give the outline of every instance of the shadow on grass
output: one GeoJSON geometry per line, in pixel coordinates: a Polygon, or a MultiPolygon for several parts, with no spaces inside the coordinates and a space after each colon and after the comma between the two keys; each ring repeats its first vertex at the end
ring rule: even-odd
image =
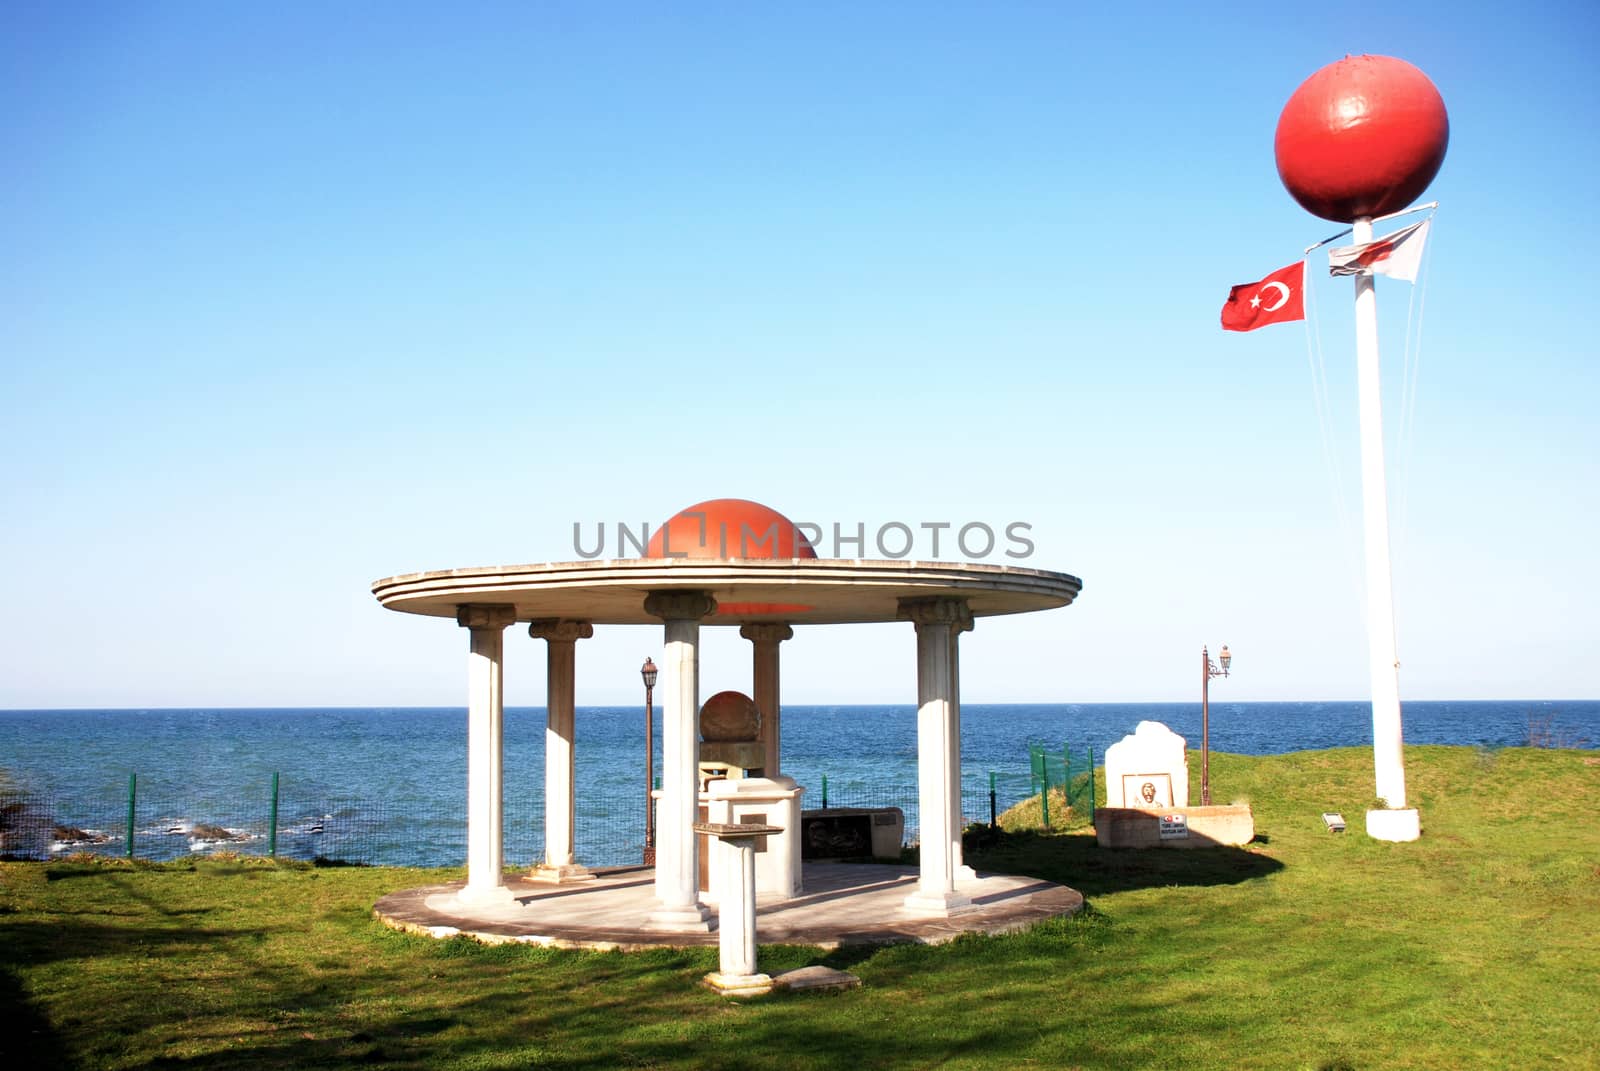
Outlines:
{"type": "MultiPolygon", "coordinates": [[[[422,942],[386,930],[365,916],[366,891],[334,896],[311,875],[265,890],[246,872],[217,866],[199,874],[102,872],[102,883],[72,882],[73,903],[53,895],[40,916],[7,917],[0,964],[21,974],[57,961],[94,959],[83,978],[94,986],[34,1007],[7,971],[1,992],[14,1025],[1,1067],[43,1067],[112,1063],[209,1068],[547,1066],[568,1068],[842,1066],[1007,1065],[1045,1036],[998,1005],[975,1015],[971,989],[995,978],[1031,979],[1034,986],[1052,985],[1019,967],[1038,959],[1080,961],[1096,948],[1103,926],[1048,927],[1032,935],[938,946],[845,946],[835,950],[773,949],[773,967],[819,962],[837,969],[857,969],[872,960],[868,988],[841,994],[784,994],[743,1006],[708,994],[695,983],[716,961],[716,949],[663,949],[627,954],[480,946],[464,940],[422,942]],[[197,927],[188,915],[198,880],[215,889],[216,914],[239,925],[197,927]],[[920,1026],[896,1033],[886,1052],[883,1013],[908,1006],[916,1009],[920,1026]],[[286,914],[252,906],[286,895],[304,905],[286,914]],[[208,997],[191,999],[198,982],[208,997]]],[[[1158,884],[1221,884],[1263,874],[1279,865],[1247,852],[1101,852],[1090,837],[1014,835],[998,839],[972,861],[980,867],[1034,875],[1095,893],[1158,884]],[[1253,866],[1247,873],[1230,864],[1240,855],[1253,866]]],[[[1182,1010],[1136,989],[1115,997],[1137,1037],[1153,1035],[1182,1010]]],[[[1071,1019],[1046,1026],[1052,1046],[1071,1047],[1080,1028],[1071,1019]]],[[[1112,1059],[1133,1067],[1144,1053],[1132,1041],[1112,1059]]]]}
{"type": "Polygon", "coordinates": [[[241,938],[253,940],[269,936],[272,931],[255,928],[235,929],[212,927],[131,926],[126,924],[81,921],[83,912],[60,912],[49,922],[11,922],[6,925],[4,942],[0,942],[0,969],[126,955],[134,952],[147,957],[170,955],[188,949],[203,949],[219,943],[241,938]]]}
{"type": "Polygon", "coordinates": [[[42,1071],[71,1066],[61,1039],[48,1020],[27,998],[19,981],[9,970],[0,968],[0,1065],[11,1068],[38,1069],[42,1071]]]}
{"type": "Polygon", "coordinates": [[[872,958],[882,946],[858,944],[854,945],[840,945],[815,961],[819,964],[835,970],[846,971],[872,958]]]}
{"type": "Polygon", "coordinates": [[[1223,846],[1203,849],[1101,849],[1093,833],[1049,834],[984,830],[964,847],[964,860],[978,870],[1025,875],[1067,885],[1088,897],[1145,888],[1175,886],[1200,887],[1238,884],[1283,870],[1282,862],[1249,849],[1223,846]]]}

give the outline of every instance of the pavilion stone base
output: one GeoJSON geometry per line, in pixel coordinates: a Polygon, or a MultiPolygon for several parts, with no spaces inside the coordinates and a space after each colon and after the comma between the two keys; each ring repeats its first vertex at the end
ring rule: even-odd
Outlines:
{"type": "MultiPolygon", "coordinates": [[[[916,888],[917,870],[901,865],[812,863],[807,865],[807,897],[762,903],[759,918],[761,939],[770,944],[809,945],[832,949],[847,945],[913,942],[933,945],[956,939],[965,933],[1011,934],[1048,919],[1070,916],[1083,908],[1083,897],[1078,891],[1035,878],[989,874],[959,888],[975,902],[972,910],[948,917],[915,917],[904,910],[904,900],[916,888]]],[[[459,883],[410,888],[387,894],[373,908],[378,920],[395,929],[429,937],[463,935],[488,944],[523,943],[546,947],[628,951],[665,947],[720,947],[722,934],[702,925],[695,931],[646,930],[649,914],[660,906],[640,867],[597,868],[594,881],[572,886],[537,885],[519,877],[509,880],[517,902],[481,910],[463,910],[456,899],[459,883]]],[[[728,974],[754,974],[764,969],[754,963],[736,963],[723,972],[721,962],[704,966],[728,974]]],[[[799,987],[767,966],[776,987],[799,987]]],[[[691,975],[697,984],[704,971],[691,975]]]]}
{"type": "Polygon", "coordinates": [[[533,867],[528,876],[529,880],[543,883],[562,884],[594,880],[594,874],[580,864],[551,865],[542,863],[533,867]]]}
{"type": "Polygon", "coordinates": [[[1417,809],[1374,809],[1366,812],[1366,829],[1369,836],[1375,839],[1392,842],[1411,842],[1420,839],[1420,818],[1417,809]]]}
{"type": "Polygon", "coordinates": [[[774,987],[773,978],[763,973],[744,975],[723,973],[719,971],[706,974],[702,983],[725,997],[751,997],[764,995],[771,992],[774,987]]]}
{"type": "Polygon", "coordinates": [[[1190,849],[1245,845],[1255,837],[1252,809],[1247,805],[1216,805],[1153,810],[1103,807],[1096,810],[1095,823],[1098,845],[1103,848],[1167,848],[1190,849]]]}

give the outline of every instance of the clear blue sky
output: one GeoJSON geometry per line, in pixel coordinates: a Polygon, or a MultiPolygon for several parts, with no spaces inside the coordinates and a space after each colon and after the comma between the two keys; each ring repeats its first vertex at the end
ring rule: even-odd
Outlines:
{"type": "MultiPolygon", "coordinates": [[[[1031,523],[1035,566],[1082,576],[1083,597],[1066,611],[982,624],[964,643],[967,701],[1191,699],[1200,644],[1233,646],[1236,674],[1218,693],[1235,700],[1366,697],[1349,285],[1313,258],[1336,469],[1325,464],[1304,334],[1298,324],[1225,335],[1217,315],[1229,285],[1264,276],[1337,228],[1295,206],[1277,180],[1271,146],[1278,111],[1301,79],[1347,53],[1395,54],[1420,66],[1441,89],[1453,122],[1428,266],[1419,387],[1409,436],[1398,428],[1410,286],[1380,279],[1403,694],[1407,698],[1600,697],[1596,325],[1597,25],[1593,5],[1162,5],[1109,15],[1087,5],[753,4],[261,5],[24,3],[0,12],[0,553],[0,707],[464,703],[464,635],[453,624],[381,611],[367,590],[373,578],[417,570],[572,558],[572,523],[659,520],[704,497],[754,497],[802,521],[1031,523]]],[[[784,648],[789,702],[913,701],[912,630],[884,626],[804,633],[784,648]]],[[[653,629],[604,629],[579,651],[579,703],[632,702],[653,629]]],[[[508,633],[508,702],[543,702],[543,645],[508,633]]],[[[749,685],[747,646],[726,631],[708,641],[702,692],[749,685]]]]}

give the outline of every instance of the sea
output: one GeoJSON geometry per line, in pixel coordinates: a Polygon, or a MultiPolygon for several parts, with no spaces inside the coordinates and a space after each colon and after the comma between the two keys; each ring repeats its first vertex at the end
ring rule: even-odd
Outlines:
{"type": "MultiPolygon", "coordinates": [[[[465,858],[466,714],[464,708],[24,709],[0,711],[0,855],[41,859],[81,851],[127,854],[130,828],[136,857],[161,860],[225,851],[374,865],[460,865],[465,858]]],[[[1030,761],[1030,744],[1061,760],[1068,779],[1092,767],[1107,748],[1147,719],[1165,723],[1198,750],[1201,742],[1201,705],[1194,703],[962,704],[963,811],[977,821],[1039,790],[1030,761]]],[[[783,771],[805,788],[804,806],[901,806],[912,838],[916,828],[916,709],[910,705],[801,706],[785,706],[782,717],[783,771]]],[[[596,866],[638,862],[643,847],[646,791],[643,703],[635,707],[582,707],[575,714],[578,860],[596,866]]],[[[1402,710],[1406,743],[1492,748],[1533,744],[1600,747],[1600,701],[1408,701],[1402,710]]],[[[1218,703],[1210,705],[1209,740],[1212,751],[1257,755],[1371,744],[1371,706],[1364,702],[1218,703]]],[[[504,738],[505,830],[507,863],[529,863],[542,855],[544,708],[507,707],[504,738]]],[[[654,755],[659,778],[661,713],[656,710],[654,755]]]]}

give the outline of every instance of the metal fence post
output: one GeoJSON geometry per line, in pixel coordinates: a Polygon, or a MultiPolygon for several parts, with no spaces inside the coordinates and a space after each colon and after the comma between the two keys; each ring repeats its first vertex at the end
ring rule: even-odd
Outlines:
{"type": "Polygon", "coordinates": [[[1050,786],[1050,779],[1048,773],[1048,763],[1045,755],[1041,753],[1041,780],[1042,784],[1041,799],[1041,829],[1048,831],[1050,826],[1048,795],[1050,786]]]}
{"type": "Polygon", "coordinates": [[[828,779],[826,774],[823,774],[821,780],[822,808],[825,809],[828,807],[828,779]]]}
{"type": "Polygon", "coordinates": [[[126,822],[126,857],[131,861],[134,857],[135,815],[136,803],[136,773],[130,773],[128,789],[128,802],[126,822]]]}
{"type": "Polygon", "coordinates": [[[272,776],[272,789],[269,816],[269,857],[276,859],[277,844],[279,797],[279,773],[275,771],[272,776]]]}
{"type": "Polygon", "coordinates": [[[1093,748],[1090,744],[1087,748],[1088,775],[1089,819],[1092,826],[1095,821],[1096,794],[1094,773],[1095,769],[1093,748]]]}

